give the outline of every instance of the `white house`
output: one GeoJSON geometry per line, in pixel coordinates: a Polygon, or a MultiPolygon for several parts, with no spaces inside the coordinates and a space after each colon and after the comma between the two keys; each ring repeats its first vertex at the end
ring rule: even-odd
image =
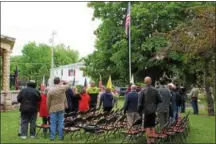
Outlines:
{"type": "Polygon", "coordinates": [[[54,68],[54,77],[58,77],[62,80],[63,80],[67,81],[72,82],[74,81],[74,77],[75,77],[75,85],[84,85],[85,81],[85,77],[87,80],[87,85],[90,81],[90,78],[86,77],[83,71],[83,70],[80,69],[85,67],[83,62],[78,62],[80,63],[77,63],[66,65],[61,66],[54,68]]]}

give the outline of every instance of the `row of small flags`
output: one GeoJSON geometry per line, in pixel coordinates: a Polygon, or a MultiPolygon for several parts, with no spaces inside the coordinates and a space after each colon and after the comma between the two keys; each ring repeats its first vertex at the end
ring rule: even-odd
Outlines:
{"type": "MultiPolygon", "coordinates": [[[[112,84],[111,75],[110,75],[107,82],[107,86],[105,87],[110,88],[112,89],[113,85],[112,84]]],[[[40,88],[41,90],[45,90],[46,85],[45,84],[45,76],[43,76],[43,78],[40,88]]],[[[98,87],[99,89],[103,89],[102,79],[100,75],[100,81],[99,79],[98,87]]],[[[85,77],[84,86],[86,89],[88,87],[87,80],[85,77]]],[[[134,78],[132,74],[131,83],[134,84],[134,78]]],[[[73,86],[75,86],[75,78],[74,76],[73,86]]]]}
{"type": "MultiPolygon", "coordinates": [[[[18,89],[18,69],[16,65],[15,76],[15,85],[17,91],[18,89]]],[[[46,85],[45,82],[45,76],[43,76],[42,83],[41,82],[40,88],[41,90],[45,90],[46,85]]],[[[112,85],[111,74],[108,79],[107,86],[105,87],[110,88],[114,87],[112,85]]],[[[104,88],[103,87],[101,75],[99,80],[98,87],[100,89],[104,88]]],[[[87,80],[85,77],[84,86],[86,88],[88,87],[87,80]]],[[[134,84],[134,78],[132,74],[131,81],[130,83],[134,84]]],[[[73,84],[71,85],[75,86],[75,76],[73,82],[73,84]]]]}
{"type": "MultiPolygon", "coordinates": [[[[112,86],[111,74],[108,79],[107,86],[105,87],[110,88],[112,89],[113,85],[112,86]]],[[[130,83],[135,84],[134,82],[134,78],[133,75],[132,75],[130,83]]],[[[102,87],[102,82],[100,77],[99,86],[100,89],[100,82],[102,87]]]]}

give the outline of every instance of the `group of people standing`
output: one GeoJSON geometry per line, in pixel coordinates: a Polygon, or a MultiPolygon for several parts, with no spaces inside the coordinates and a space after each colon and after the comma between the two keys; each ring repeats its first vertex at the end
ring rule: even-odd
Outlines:
{"type": "MultiPolygon", "coordinates": [[[[19,135],[20,135],[22,139],[27,139],[27,133],[28,125],[30,122],[30,134],[31,138],[34,138],[36,133],[36,123],[38,110],[43,123],[42,126],[47,127],[45,126],[50,126],[50,140],[54,140],[56,136],[56,131],[58,131],[58,136],[60,140],[64,140],[64,135],[63,131],[64,125],[64,114],[67,113],[74,112],[75,114],[78,112],[82,112],[86,111],[90,109],[95,109],[103,107],[103,110],[108,112],[111,111],[114,106],[118,106],[117,105],[118,94],[115,89],[113,92],[111,88],[101,89],[97,88],[94,82],[91,82],[91,86],[87,88],[82,88],[81,92],[78,92],[76,87],[71,88],[71,84],[61,80],[57,76],[54,80],[54,86],[47,88],[40,93],[36,88],[36,84],[35,81],[29,81],[26,88],[22,89],[18,95],[17,99],[20,104],[21,119],[20,124],[20,131],[19,135]]],[[[47,133],[47,129],[43,129],[44,135],[47,133]]]]}
{"type": "Polygon", "coordinates": [[[170,119],[174,124],[177,121],[180,116],[179,113],[181,112],[185,112],[186,91],[183,86],[179,87],[177,86],[179,85],[175,85],[172,83],[167,83],[165,79],[163,78],[160,79],[160,85],[156,88],[151,85],[152,81],[150,77],[146,77],[144,80],[146,87],[141,90],[137,91],[137,89],[136,85],[132,85],[130,86],[130,90],[131,91],[126,94],[124,107],[124,112],[127,116],[128,127],[131,127],[134,122],[141,117],[142,117],[144,121],[143,125],[145,129],[147,139],[147,143],[153,143],[154,141],[150,137],[154,136],[156,134],[155,130],[156,122],[156,118],[158,118],[158,120],[160,127],[164,126],[170,119]]]}
{"type": "MultiPolygon", "coordinates": [[[[61,80],[58,77],[54,79],[54,86],[46,89],[40,93],[36,88],[36,84],[35,81],[29,81],[26,88],[25,88],[19,92],[17,99],[20,104],[21,120],[21,130],[20,135],[22,139],[26,139],[27,137],[28,124],[30,123],[30,134],[31,138],[35,138],[36,128],[36,123],[38,111],[39,111],[41,118],[42,116],[43,126],[50,125],[50,140],[54,140],[56,136],[56,131],[58,131],[58,136],[60,140],[64,140],[64,134],[63,130],[64,126],[64,114],[72,112],[76,113],[79,112],[86,111],[90,109],[100,109],[102,106],[104,112],[110,112],[115,105],[117,108],[118,92],[110,88],[100,89],[96,87],[94,82],[92,82],[90,87],[82,89],[80,93],[77,90],[77,88],[71,88],[71,84],[61,80]]],[[[152,81],[150,77],[147,77],[143,80],[147,87],[141,89],[135,85],[131,85],[130,88],[125,97],[125,103],[123,109],[125,114],[127,115],[128,127],[131,127],[134,121],[142,117],[144,121],[143,125],[145,129],[148,144],[154,141],[150,137],[156,134],[155,129],[156,122],[156,118],[158,116],[160,128],[167,122],[171,119],[175,123],[179,117],[180,111],[185,112],[186,91],[184,87],[179,87],[171,83],[166,83],[165,79],[161,78],[160,81],[160,85],[157,89],[151,85],[152,81]]],[[[190,94],[193,101],[197,100],[197,90],[193,89],[190,94]]],[[[194,113],[197,114],[198,112],[198,106],[194,113]]],[[[44,135],[48,132],[44,129],[44,135]]]]}

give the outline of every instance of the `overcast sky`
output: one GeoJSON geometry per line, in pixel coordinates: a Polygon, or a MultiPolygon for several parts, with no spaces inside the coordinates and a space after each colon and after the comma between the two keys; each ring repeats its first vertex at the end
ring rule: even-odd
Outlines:
{"type": "Polygon", "coordinates": [[[30,41],[35,41],[38,43],[43,43],[50,44],[49,41],[52,32],[54,29],[57,33],[55,40],[55,44],[62,43],[71,48],[75,49],[79,51],[81,58],[93,52],[96,37],[93,33],[95,29],[99,26],[100,21],[92,21],[93,9],[87,7],[87,2],[24,2],[1,2],[1,34],[4,35],[16,38],[16,42],[13,51],[13,55],[21,55],[21,52],[24,45],[30,41]]]}

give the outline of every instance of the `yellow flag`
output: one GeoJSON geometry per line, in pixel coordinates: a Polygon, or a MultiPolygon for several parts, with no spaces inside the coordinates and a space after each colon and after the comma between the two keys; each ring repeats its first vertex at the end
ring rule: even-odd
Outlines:
{"type": "Polygon", "coordinates": [[[112,89],[112,85],[111,76],[110,74],[107,84],[107,88],[108,88],[112,89]]]}

